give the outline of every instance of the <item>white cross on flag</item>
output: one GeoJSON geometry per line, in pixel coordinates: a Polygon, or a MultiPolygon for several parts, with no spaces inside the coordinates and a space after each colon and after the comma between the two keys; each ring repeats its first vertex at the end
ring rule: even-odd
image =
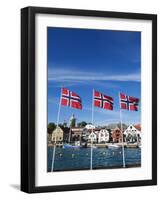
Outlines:
{"type": "Polygon", "coordinates": [[[113,110],[113,98],[109,96],[103,94],[97,91],[94,91],[94,106],[99,107],[104,109],[113,110]]]}
{"type": "Polygon", "coordinates": [[[138,111],[138,107],[139,99],[134,97],[128,96],[122,93],[120,93],[120,107],[121,109],[125,109],[131,111],[138,111]]]}
{"type": "Polygon", "coordinates": [[[67,106],[78,109],[82,109],[82,102],[80,96],[73,92],[65,88],[62,88],[61,95],[61,105],[66,106],[67,106]]]}

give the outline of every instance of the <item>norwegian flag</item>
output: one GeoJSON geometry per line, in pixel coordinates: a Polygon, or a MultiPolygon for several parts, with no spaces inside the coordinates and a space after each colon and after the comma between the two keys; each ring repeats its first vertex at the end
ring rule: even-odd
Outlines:
{"type": "Polygon", "coordinates": [[[94,106],[99,107],[104,109],[113,110],[113,98],[109,96],[103,94],[97,91],[94,91],[94,106]]]}
{"type": "Polygon", "coordinates": [[[73,92],[65,88],[62,88],[61,95],[61,105],[66,106],[67,106],[78,109],[82,109],[82,102],[80,96],[73,92]]]}
{"type": "Polygon", "coordinates": [[[138,111],[138,107],[139,99],[134,97],[128,96],[122,93],[120,93],[120,107],[121,109],[125,109],[131,111],[138,111]]]}

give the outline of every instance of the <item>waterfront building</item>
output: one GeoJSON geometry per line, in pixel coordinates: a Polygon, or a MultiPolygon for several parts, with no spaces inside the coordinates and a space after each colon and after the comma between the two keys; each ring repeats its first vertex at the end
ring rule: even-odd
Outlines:
{"type": "Polygon", "coordinates": [[[141,125],[139,124],[135,124],[134,127],[139,131],[140,131],[141,134],[141,125]]]}
{"type": "Polygon", "coordinates": [[[91,124],[87,124],[85,127],[88,131],[95,130],[95,126],[91,124]]]}
{"type": "Polygon", "coordinates": [[[96,133],[92,134],[92,132],[95,132],[95,126],[91,124],[87,124],[83,130],[82,135],[82,140],[87,142],[91,142],[92,139],[94,142],[97,142],[97,137],[96,133]]]}
{"type": "Polygon", "coordinates": [[[68,127],[64,127],[62,128],[63,132],[63,141],[64,143],[68,143],[70,139],[70,128],[68,127]]]}
{"type": "Polygon", "coordinates": [[[58,126],[54,129],[56,130],[53,130],[52,135],[52,142],[55,143],[55,140],[57,144],[62,144],[63,142],[63,133],[64,135],[63,129],[58,126]]]}
{"type": "Polygon", "coordinates": [[[126,142],[131,143],[137,143],[135,142],[139,143],[141,139],[141,129],[140,125],[130,125],[124,132],[125,140],[126,142]]]}
{"type": "Polygon", "coordinates": [[[89,141],[91,144],[92,140],[94,144],[95,143],[97,142],[97,134],[93,131],[89,134],[88,139],[88,143],[89,141]]]}
{"type": "Polygon", "coordinates": [[[105,143],[109,142],[110,136],[110,135],[109,131],[105,129],[101,129],[98,133],[98,143],[105,143]]]}
{"type": "Polygon", "coordinates": [[[47,140],[48,144],[51,144],[52,138],[52,134],[48,133],[47,136],[47,140]]]}
{"type": "Polygon", "coordinates": [[[83,128],[82,128],[74,127],[76,128],[71,128],[71,140],[72,142],[79,141],[81,142],[81,140],[83,132],[83,128]]]}
{"type": "Polygon", "coordinates": [[[141,144],[141,125],[139,124],[135,124],[134,126],[140,133],[138,135],[138,143],[141,144]]]}
{"type": "Polygon", "coordinates": [[[82,135],[82,142],[88,142],[88,138],[89,134],[90,134],[86,128],[83,128],[82,135]]]}
{"type": "Polygon", "coordinates": [[[119,143],[117,142],[122,142],[122,137],[121,130],[117,127],[113,129],[112,132],[112,136],[111,134],[112,138],[112,142],[119,143]]]}

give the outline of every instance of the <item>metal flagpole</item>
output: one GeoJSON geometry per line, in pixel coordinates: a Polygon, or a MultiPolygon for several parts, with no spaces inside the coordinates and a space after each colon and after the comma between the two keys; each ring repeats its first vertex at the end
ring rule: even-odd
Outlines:
{"type": "MultiPolygon", "coordinates": [[[[51,172],[53,172],[55,160],[56,144],[56,133],[55,135],[55,142],[53,150],[52,163],[51,168],[51,172]]],[[[61,104],[61,100],[62,88],[61,91],[59,103],[58,111],[57,118],[56,129],[57,129],[59,122],[60,114],[61,104]]]]}
{"type": "MultiPolygon", "coordinates": [[[[125,168],[125,158],[124,147],[123,134],[122,121],[122,115],[121,104],[120,106],[120,119],[121,127],[122,141],[122,154],[123,164],[123,168],[125,168]]],[[[120,91],[119,93],[119,101],[120,99],[120,91]]]]}
{"type": "Polygon", "coordinates": [[[93,166],[92,167],[93,157],[93,128],[94,114],[94,90],[93,88],[92,102],[92,131],[91,144],[91,159],[90,166],[90,170],[92,170],[93,166]]]}
{"type": "Polygon", "coordinates": [[[69,132],[68,142],[70,145],[71,135],[71,126],[69,132]]]}

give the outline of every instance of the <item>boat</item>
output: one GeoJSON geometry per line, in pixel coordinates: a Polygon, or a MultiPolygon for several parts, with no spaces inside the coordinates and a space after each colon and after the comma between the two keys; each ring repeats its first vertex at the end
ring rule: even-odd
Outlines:
{"type": "Polygon", "coordinates": [[[95,145],[88,144],[87,147],[89,148],[96,149],[98,147],[95,145]]]}
{"type": "Polygon", "coordinates": [[[82,145],[82,148],[87,148],[87,143],[82,143],[81,147],[82,145]]]}
{"type": "Polygon", "coordinates": [[[137,148],[138,146],[138,144],[136,143],[129,143],[125,146],[128,148],[137,148]]]}
{"type": "Polygon", "coordinates": [[[108,147],[110,149],[116,149],[120,148],[120,146],[116,144],[109,144],[108,147]]]}
{"type": "Polygon", "coordinates": [[[80,146],[68,144],[64,144],[63,147],[64,148],[80,148],[80,146]]]}

